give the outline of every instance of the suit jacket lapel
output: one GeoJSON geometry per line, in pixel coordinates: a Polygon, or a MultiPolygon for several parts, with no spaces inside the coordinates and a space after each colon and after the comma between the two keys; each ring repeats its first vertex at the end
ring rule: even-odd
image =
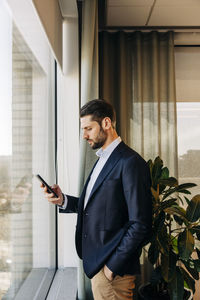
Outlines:
{"type": "Polygon", "coordinates": [[[125,148],[125,145],[122,141],[114,150],[108,159],[106,163],[100,173],[93,187],[91,192],[86,206],[87,206],[90,201],[90,200],[92,196],[100,186],[104,180],[110,172],[121,157],[121,153],[123,152],[125,148]]]}

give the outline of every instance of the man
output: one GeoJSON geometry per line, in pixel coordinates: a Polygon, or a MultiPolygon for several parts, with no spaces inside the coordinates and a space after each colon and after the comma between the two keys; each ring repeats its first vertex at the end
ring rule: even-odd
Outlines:
{"type": "Polygon", "coordinates": [[[151,226],[152,208],[150,186],[151,184],[149,170],[147,165],[140,155],[126,145],[117,134],[115,127],[115,113],[113,108],[110,104],[103,100],[97,99],[89,102],[81,108],[80,114],[83,136],[88,142],[93,149],[99,149],[96,154],[99,158],[92,170],[85,184],[80,198],[64,195],[57,184],[52,187],[59,197],[57,198],[52,194],[48,194],[45,187],[46,196],[51,203],[57,204],[61,207],[59,212],[78,212],[76,232],[76,247],[78,255],[83,260],[83,264],[86,275],[91,279],[93,295],[95,300],[111,299],[116,300],[132,299],[134,285],[135,275],[140,272],[139,257],[141,248],[151,231],[151,226]]]}

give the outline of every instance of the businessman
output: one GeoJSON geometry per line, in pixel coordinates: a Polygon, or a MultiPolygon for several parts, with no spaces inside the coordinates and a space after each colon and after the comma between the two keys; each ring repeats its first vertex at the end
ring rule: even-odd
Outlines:
{"type": "Polygon", "coordinates": [[[115,112],[112,106],[104,100],[97,99],[89,102],[81,108],[80,114],[81,126],[83,133],[83,137],[93,149],[99,149],[96,153],[98,159],[93,168],[86,182],[81,195],[79,198],[68,195],[64,195],[57,184],[52,187],[59,197],[57,198],[52,194],[48,194],[46,188],[43,189],[49,202],[60,206],[60,212],[78,212],[76,232],[76,247],[78,255],[83,261],[84,270],[87,276],[91,279],[93,295],[95,300],[103,300],[107,299],[120,300],[133,299],[133,294],[135,275],[140,273],[139,255],[142,247],[151,232],[152,212],[151,193],[150,189],[151,183],[149,171],[147,164],[140,155],[125,144],[118,135],[115,128],[115,112]]]}

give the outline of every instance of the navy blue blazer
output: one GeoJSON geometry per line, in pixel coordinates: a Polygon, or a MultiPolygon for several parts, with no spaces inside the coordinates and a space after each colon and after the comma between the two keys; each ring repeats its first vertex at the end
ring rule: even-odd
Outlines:
{"type": "Polygon", "coordinates": [[[150,173],[147,164],[139,154],[130,148],[122,141],[114,150],[101,171],[96,181],[89,197],[88,202],[84,210],[84,201],[86,190],[92,171],[87,179],[80,198],[73,197],[68,195],[68,204],[65,210],[60,209],[60,213],[67,212],[78,212],[76,231],[76,247],[78,255],[83,261],[84,270],[87,276],[91,279],[105,264],[116,274],[122,276],[125,274],[136,274],[140,273],[140,269],[139,258],[142,246],[151,233],[152,223],[152,198],[150,189],[151,185],[150,173]]]}

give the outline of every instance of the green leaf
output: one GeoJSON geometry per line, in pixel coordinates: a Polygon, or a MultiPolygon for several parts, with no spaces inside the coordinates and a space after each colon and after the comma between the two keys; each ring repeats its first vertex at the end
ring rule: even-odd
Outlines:
{"type": "Polygon", "coordinates": [[[183,190],[197,186],[195,183],[183,183],[185,184],[180,184],[178,187],[179,191],[182,190],[183,190]]]}
{"type": "Polygon", "coordinates": [[[198,231],[196,231],[196,235],[199,241],[200,241],[200,232],[198,231]]]}
{"type": "Polygon", "coordinates": [[[195,232],[198,239],[199,241],[200,239],[200,226],[194,226],[189,230],[194,234],[195,232]]]}
{"type": "Polygon", "coordinates": [[[175,215],[174,216],[174,220],[180,225],[184,224],[183,223],[183,221],[179,216],[175,215]]]}
{"type": "Polygon", "coordinates": [[[169,249],[169,238],[167,232],[167,230],[165,226],[163,226],[159,232],[158,231],[157,238],[158,242],[161,253],[164,254],[168,255],[169,249]]]}
{"type": "Polygon", "coordinates": [[[197,185],[193,183],[186,183],[184,184],[178,185],[177,187],[171,188],[165,192],[163,196],[163,200],[167,198],[167,197],[173,193],[177,192],[187,194],[191,194],[191,192],[186,189],[191,188],[197,185]]]}
{"type": "Polygon", "coordinates": [[[192,193],[191,192],[187,190],[180,190],[177,192],[181,193],[188,194],[188,195],[192,193]]]}
{"type": "Polygon", "coordinates": [[[153,164],[152,160],[150,158],[147,162],[147,164],[149,167],[150,168],[153,164]]]}
{"type": "Polygon", "coordinates": [[[157,233],[162,227],[164,223],[165,219],[165,214],[162,210],[155,218],[153,226],[155,233],[157,233]]]}
{"type": "Polygon", "coordinates": [[[161,267],[162,275],[164,279],[166,282],[170,282],[171,281],[173,277],[175,272],[176,266],[177,257],[175,253],[174,254],[172,250],[171,252],[170,250],[169,255],[161,255],[161,267]]]}
{"type": "Polygon", "coordinates": [[[196,250],[199,260],[200,258],[200,250],[196,248],[195,250],[196,250]]]}
{"type": "Polygon", "coordinates": [[[154,239],[151,244],[148,251],[148,258],[150,262],[154,265],[155,264],[157,260],[159,255],[159,251],[158,246],[155,240],[154,239]]]}
{"type": "Polygon", "coordinates": [[[194,249],[194,238],[191,232],[187,229],[185,230],[179,234],[178,239],[178,248],[180,257],[184,260],[188,260],[192,253],[194,249]]]}
{"type": "Polygon", "coordinates": [[[152,159],[150,159],[147,161],[147,165],[150,166],[153,164],[152,159]]]}
{"type": "Polygon", "coordinates": [[[184,209],[178,206],[172,206],[174,207],[170,207],[163,210],[168,214],[172,215],[176,215],[180,217],[182,219],[184,219],[182,220],[186,223],[189,221],[186,218],[186,213],[184,209]]]}
{"type": "Polygon", "coordinates": [[[184,203],[181,197],[179,196],[177,196],[177,197],[181,203],[183,206],[184,204],[184,203]]]}
{"type": "Polygon", "coordinates": [[[164,184],[162,185],[173,187],[178,186],[178,182],[176,178],[172,177],[168,177],[170,178],[160,179],[158,181],[159,184],[164,184]]]}
{"type": "Polygon", "coordinates": [[[154,161],[152,169],[152,184],[155,189],[156,189],[157,182],[160,177],[162,173],[163,162],[159,156],[154,160],[154,161]]]}
{"type": "Polygon", "coordinates": [[[166,167],[165,166],[162,170],[161,175],[160,179],[161,177],[161,179],[165,179],[169,178],[169,169],[166,167]]]}
{"type": "Polygon", "coordinates": [[[194,261],[193,259],[194,265],[195,267],[198,272],[200,272],[200,259],[195,259],[194,261]]]}
{"type": "Polygon", "coordinates": [[[190,260],[188,261],[181,260],[184,265],[185,266],[187,270],[190,274],[195,280],[199,280],[199,274],[195,268],[194,270],[194,265],[193,261],[190,260]],[[192,263],[192,266],[189,264],[192,263]]]}
{"type": "Polygon", "coordinates": [[[177,199],[175,198],[171,198],[171,199],[163,201],[161,204],[161,209],[163,209],[163,210],[168,207],[170,207],[174,204],[176,204],[177,199]]]}
{"type": "Polygon", "coordinates": [[[178,253],[178,240],[172,236],[170,237],[172,237],[171,240],[173,250],[177,255],[178,253]]]}
{"type": "Polygon", "coordinates": [[[176,188],[169,188],[168,190],[163,193],[163,200],[167,198],[169,196],[175,192],[176,192],[176,188]]]}
{"type": "Polygon", "coordinates": [[[187,208],[186,213],[186,217],[187,217],[189,221],[194,222],[196,222],[200,217],[200,194],[195,196],[194,196],[190,202],[187,208]]]}
{"type": "Polygon", "coordinates": [[[173,279],[169,284],[170,299],[173,300],[181,300],[183,299],[184,289],[184,281],[183,276],[180,270],[179,271],[179,267],[176,267],[176,270],[175,275],[173,279]]]}
{"type": "Polygon", "coordinates": [[[190,201],[186,196],[184,196],[185,202],[186,200],[187,205],[189,205],[190,201]]]}
{"type": "Polygon", "coordinates": [[[187,273],[189,272],[186,272],[181,266],[180,268],[181,272],[183,275],[184,280],[186,283],[188,288],[193,291],[194,294],[195,291],[195,280],[187,273]]]}
{"type": "Polygon", "coordinates": [[[189,287],[185,280],[184,281],[184,288],[188,289],[189,291],[189,287]]]}

